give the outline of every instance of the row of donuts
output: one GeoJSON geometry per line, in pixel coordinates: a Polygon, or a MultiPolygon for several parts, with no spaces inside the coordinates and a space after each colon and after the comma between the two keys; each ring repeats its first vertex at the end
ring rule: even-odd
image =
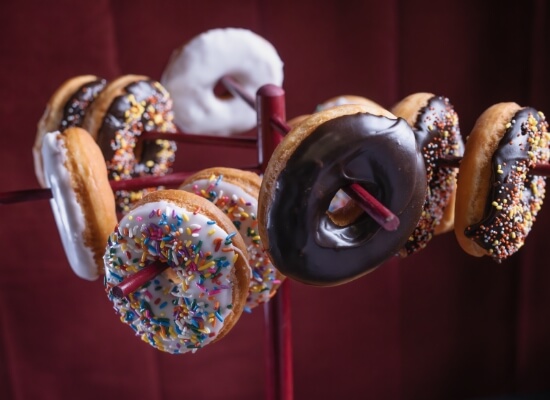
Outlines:
{"type": "Polygon", "coordinates": [[[545,192],[545,177],[529,173],[535,166],[549,163],[548,124],[542,112],[512,103],[500,103],[489,108],[479,117],[464,148],[458,124],[458,117],[448,99],[427,93],[418,93],[405,98],[388,112],[372,101],[355,96],[342,96],[319,106],[320,112],[291,121],[294,127],[274,153],[265,175],[259,216],[267,225],[260,233],[274,264],[287,276],[309,284],[326,285],[342,283],[367,273],[394,254],[405,256],[423,249],[434,235],[454,228],[459,243],[467,253],[476,256],[488,255],[499,263],[522,247],[541,207],[545,192]],[[329,204],[339,189],[358,181],[400,217],[400,226],[394,233],[383,230],[362,212],[355,202],[349,201],[334,211],[329,204]],[[461,159],[457,186],[456,179],[458,169],[448,162],[461,159]],[[293,221],[293,225],[286,225],[280,221],[293,221]],[[296,187],[309,189],[296,192],[296,187]]]}
{"type": "MultiPolygon", "coordinates": [[[[271,259],[282,272],[296,279],[315,284],[330,284],[341,283],[366,273],[397,251],[388,249],[387,243],[401,250],[421,220],[420,215],[425,211],[427,187],[426,180],[426,168],[410,126],[402,119],[397,119],[387,112],[359,105],[349,105],[331,108],[307,118],[290,133],[273,155],[262,185],[258,218],[260,235],[271,259]],[[377,228],[364,215],[339,225],[335,213],[326,213],[317,201],[320,192],[316,192],[315,186],[323,186],[325,202],[331,199],[336,191],[351,180],[359,180],[384,201],[388,200],[392,210],[397,210],[403,230],[395,232],[385,232],[377,228]],[[329,165],[333,162],[345,165],[345,176],[336,180],[328,174],[311,174],[311,165],[329,165]],[[304,150],[313,157],[304,175],[304,160],[294,161],[294,154],[304,150]],[[316,239],[304,238],[300,229],[307,230],[316,228],[316,239]],[[316,194],[309,201],[303,201],[303,191],[296,188],[314,188],[305,192],[316,194]],[[384,167],[385,172],[372,167],[369,163],[384,165],[389,159],[391,168],[384,167]],[[296,210],[296,204],[304,204],[307,209],[289,215],[287,210],[296,210]],[[356,252],[367,249],[379,251],[374,257],[356,252]],[[317,246],[311,249],[306,246],[290,248],[288,242],[317,246]],[[313,220],[304,220],[302,215],[310,215],[312,208],[317,214],[313,220]],[[358,242],[349,241],[353,230],[359,233],[358,242]],[[324,223],[315,225],[315,218],[325,218],[324,223]],[[378,190],[377,184],[388,185],[389,189],[378,190]],[[295,177],[309,179],[309,182],[296,182],[295,177]],[[292,259],[305,255],[308,259],[298,259],[298,265],[292,259]],[[349,148],[362,150],[350,155],[349,148]],[[276,194],[270,193],[272,187],[278,187],[276,194]],[[289,190],[299,197],[288,196],[289,190]],[[288,143],[292,143],[293,149],[289,152],[288,143]],[[402,203],[393,205],[394,198],[402,203]],[[335,262],[344,267],[334,268],[335,262]],[[304,279],[303,270],[310,274],[304,279]],[[365,242],[368,246],[356,246],[365,242]],[[314,257],[311,265],[306,263],[314,257]],[[273,246],[273,241],[278,241],[278,245],[273,246]],[[284,221],[294,221],[290,225],[284,221]],[[283,236],[287,242],[281,242],[283,236]]],[[[142,222],[145,218],[139,205],[134,212],[119,223],[114,234],[109,235],[110,249],[105,257],[107,271],[114,270],[106,274],[106,284],[109,289],[153,260],[174,264],[170,269],[153,280],[155,291],[166,294],[171,292],[180,293],[180,288],[174,289],[175,282],[187,290],[192,280],[200,290],[197,296],[204,298],[231,286],[218,281],[208,290],[203,282],[216,270],[208,270],[224,257],[214,257],[214,264],[204,263],[212,258],[210,252],[197,252],[196,245],[202,249],[203,238],[199,233],[204,224],[193,222],[184,229],[178,225],[189,219],[166,211],[174,208],[164,204],[147,211],[147,218],[160,218],[144,228],[145,224],[132,225],[131,221],[142,222]],[[177,238],[184,232],[200,240],[196,243],[177,238]],[[185,261],[194,260],[190,269],[177,263],[181,256],[185,261]],[[206,275],[197,277],[189,272],[201,272],[207,270],[206,275]],[[174,275],[178,268],[183,268],[179,273],[187,279],[174,275]],[[174,254],[174,249],[181,250],[180,256],[174,254]],[[168,223],[169,216],[176,222],[168,223]],[[134,243],[130,248],[128,242],[134,243]]],[[[183,352],[181,339],[165,342],[166,338],[175,334],[167,328],[173,319],[165,320],[167,301],[153,295],[148,285],[122,299],[116,299],[108,292],[123,320],[131,325],[144,339],[158,348],[172,352],[183,352]]],[[[548,160],[548,136],[547,125],[542,114],[513,105],[504,105],[515,111],[504,118],[509,135],[502,139],[507,146],[526,154],[530,164],[548,160]],[[521,143],[514,142],[514,138],[524,138],[521,143]]],[[[222,197],[211,190],[220,180],[211,170],[201,175],[209,177],[201,190],[197,184],[191,185],[193,191],[203,197],[214,199],[222,197]]],[[[193,349],[205,345],[204,338],[188,325],[186,333],[193,332],[193,339],[184,346],[193,349]]],[[[516,236],[528,233],[524,221],[533,222],[536,213],[531,212],[521,220],[516,215],[514,221],[520,223],[516,236]]],[[[479,124],[493,126],[494,111],[501,116],[503,105],[490,110],[489,117],[481,116],[479,124]]],[[[540,208],[541,195],[544,191],[544,179],[536,178],[536,197],[535,212],[540,208]]],[[[65,166],[72,165],[87,172],[84,160],[69,163],[65,160],[57,164],[65,166]]],[[[174,195],[166,191],[148,197],[165,202],[174,195]]],[[[198,215],[196,203],[187,203],[187,212],[198,215]]],[[[65,156],[82,153],[66,144],[65,156]]],[[[208,321],[219,321],[225,317],[210,313],[208,321]]],[[[197,293],[182,291],[183,298],[196,298],[197,293]]],[[[72,129],[54,137],[59,141],[62,136],[71,137],[72,129]]],[[[522,194],[530,188],[513,186],[513,190],[522,194]]],[[[509,161],[505,159],[497,166],[499,170],[505,169],[509,161]]],[[[79,133],[80,140],[92,140],[89,134],[79,133]]],[[[44,143],[52,144],[54,134],[49,134],[44,143]]],[[[74,233],[74,227],[65,227],[68,235],[74,233]]],[[[187,307],[181,317],[193,314],[187,307]]],[[[187,300],[192,309],[198,310],[192,300],[187,300]]],[[[478,129],[482,138],[486,135],[486,129],[478,129]]],[[[521,171],[523,164],[518,164],[512,169],[521,171]]],[[[232,243],[226,239],[233,234],[226,231],[225,243],[232,243]]],[[[513,198],[516,209],[521,200],[513,198]]],[[[252,231],[253,239],[259,242],[259,237],[252,231]]],[[[204,308],[197,313],[203,317],[206,312],[204,308]]],[[[201,319],[197,324],[204,327],[205,321],[201,319]]],[[[434,125],[438,125],[439,118],[433,118],[434,125]]],[[[446,104],[446,99],[437,98],[441,103],[446,104]]],[[[51,159],[44,151],[44,160],[51,159]]],[[[207,308],[212,304],[200,302],[207,308]]],[[[60,182],[58,177],[49,182],[60,182]]],[[[97,149],[100,166],[102,160],[97,149]]],[[[93,146],[89,142],[84,148],[93,146]]],[[[177,311],[170,309],[173,316],[177,311]]],[[[89,176],[83,181],[91,181],[89,176]]],[[[68,201],[58,201],[59,205],[68,201]]],[[[273,279],[277,284],[281,279],[273,279]]],[[[45,166],[53,163],[46,161],[45,166]]]]}
{"type": "Polygon", "coordinates": [[[75,273],[81,278],[92,280],[104,275],[105,290],[121,320],[131,326],[139,337],[156,348],[172,353],[181,353],[197,349],[224,336],[237,321],[241,313],[269,300],[274,294],[284,277],[273,268],[260,243],[256,217],[260,177],[254,173],[228,168],[211,168],[197,172],[184,181],[178,190],[158,190],[145,195],[117,224],[114,195],[109,183],[107,170],[100,148],[89,133],[77,126],[44,135],[42,153],[45,179],[53,193],[52,208],[66,254],[75,273]],[[152,279],[122,297],[114,295],[112,288],[154,263],[161,263],[166,267],[152,279]]]}
{"type": "MultiPolygon", "coordinates": [[[[38,182],[42,187],[46,186],[43,169],[42,144],[47,132],[62,131],[70,127],[83,127],[99,145],[109,172],[109,178],[113,180],[122,180],[149,175],[161,176],[170,172],[176,153],[176,143],[168,140],[138,141],[142,132],[153,131],[172,133],[176,131],[173,121],[172,101],[170,95],[160,83],[142,75],[128,75],[122,76],[108,83],[105,79],[92,75],[84,75],[71,78],[64,82],[51,97],[39,122],[33,152],[35,171],[38,182]]],[[[121,191],[116,192],[117,210],[121,212],[127,212],[132,204],[149,190],[135,192],[121,191]]]]}
{"type": "MultiPolygon", "coordinates": [[[[106,160],[110,179],[122,180],[149,175],[160,176],[170,173],[176,154],[176,141],[163,139],[139,140],[142,132],[176,133],[176,126],[184,132],[195,134],[226,135],[243,132],[254,127],[256,122],[255,112],[240,99],[233,97],[217,97],[214,88],[228,70],[238,79],[243,90],[253,94],[263,84],[271,83],[281,85],[283,78],[282,62],[273,46],[263,38],[246,29],[226,28],[204,32],[174,51],[163,73],[161,83],[142,75],[124,75],[110,82],[94,75],[83,75],[72,78],[63,83],[52,96],[39,123],[33,151],[36,176],[40,185],[45,187],[41,154],[42,141],[46,133],[74,126],[83,128],[89,132],[99,145],[106,160]]],[[[151,189],[136,192],[118,191],[116,195],[118,212],[126,213],[131,205],[151,189]]]]}

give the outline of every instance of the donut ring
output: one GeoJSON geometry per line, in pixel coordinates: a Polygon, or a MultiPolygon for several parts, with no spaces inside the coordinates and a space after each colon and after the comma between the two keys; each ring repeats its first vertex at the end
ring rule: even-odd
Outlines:
{"type": "Polygon", "coordinates": [[[417,225],[400,254],[406,256],[424,249],[435,234],[442,233],[452,229],[454,222],[454,199],[456,192],[456,184],[457,168],[439,167],[438,162],[443,158],[463,155],[464,146],[460,132],[457,114],[447,98],[436,96],[430,93],[416,93],[405,98],[391,110],[397,116],[405,119],[413,129],[417,142],[425,163],[428,187],[421,217],[417,225]]]}
{"type": "Polygon", "coordinates": [[[247,311],[267,301],[275,294],[281,282],[284,278],[272,265],[267,254],[262,246],[258,230],[257,210],[259,193],[261,185],[261,179],[256,173],[230,168],[217,167],[203,170],[186,179],[180,187],[180,190],[184,190],[205,198],[213,203],[229,217],[241,235],[247,248],[248,262],[252,270],[252,277],[246,303],[247,311]]]}
{"type": "Polygon", "coordinates": [[[183,353],[196,350],[220,339],[228,333],[242,313],[248,291],[250,272],[245,255],[246,249],[242,239],[229,219],[212,203],[191,193],[173,190],[161,190],[147,195],[121,220],[110,238],[105,255],[106,280],[105,285],[108,296],[121,320],[132,327],[138,336],[157,349],[171,353],[183,353]],[[128,296],[118,300],[111,293],[111,288],[152,261],[157,260],[169,264],[169,268],[150,282],[128,296]]]}
{"type": "MultiPolygon", "coordinates": [[[[111,82],[101,93],[86,114],[83,125],[96,140],[105,158],[110,179],[116,180],[127,179],[148,175],[161,176],[171,171],[171,166],[175,159],[176,145],[174,141],[162,140],[143,142],[138,141],[142,131],[176,132],[173,122],[172,102],[168,93],[159,83],[144,76],[126,75],[111,82]]],[[[116,196],[118,209],[127,213],[131,204],[139,199],[148,190],[135,192],[117,191],[116,196]]]]}
{"type": "Polygon", "coordinates": [[[71,267],[78,277],[88,280],[95,280],[103,271],[103,256],[107,239],[117,222],[114,197],[107,178],[107,172],[101,152],[89,134],[81,128],[73,127],[66,129],[63,133],[55,132],[46,134],[43,138],[42,154],[44,163],[44,176],[47,186],[51,188],[53,198],[50,202],[65,252],[71,267]]]}
{"type": "Polygon", "coordinates": [[[344,283],[367,273],[398,251],[405,243],[419,219],[426,192],[426,180],[423,159],[417,149],[413,132],[404,120],[370,114],[367,107],[359,105],[343,105],[315,114],[291,131],[276,149],[269,163],[263,179],[259,204],[260,235],[274,265],[284,275],[305,283],[324,286],[344,283]],[[338,190],[354,182],[362,184],[400,219],[399,229],[392,232],[384,231],[366,213],[342,227],[327,215],[328,204],[338,190]]]}
{"type": "Polygon", "coordinates": [[[513,254],[522,247],[541,207],[545,192],[545,177],[528,175],[528,170],[538,163],[547,163],[549,159],[549,142],[548,123],[542,113],[530,107],[523,108],[515,103],[499,103],[487,109],[478,119],[467,141],[464,157],[460,165],[457,194],[455,232],[460,245],[469,255],[478,256],[487,255],[500,262],[513,254]]]}
{"type": "Polygon", "coordinates": [[[161,81],[171,94],[174,101],[175,122],[183,131],[197,134],[228,135],[249,130],[256,125],[256,112],[240,98],[219,98],[214,93],[214,87],[223,76],[229,75],[236,79],[249,94],[254,95],[261,86],[270,83],[281,87],[283,79],[283,64],[274,47],[267,41],[249,30],[236,28],[210,30],[197,36],[185,45],[174,51],[163,73],[161,81]]]}
{"type": "Polygon", "coordinates": [[[72,78],[66,81],[57,89],[48,102],[43,115],[38,123],[36,139],[33,148],[33,154],[35,174],[41,187],[46,187],[43,170],[42,161],[42,144],[44,136],[49,132],[62,131],[69,127],[75,126],[80,127],[87,109],[106,85],[106,80],[92,75],[84,75],[72,78]]]}

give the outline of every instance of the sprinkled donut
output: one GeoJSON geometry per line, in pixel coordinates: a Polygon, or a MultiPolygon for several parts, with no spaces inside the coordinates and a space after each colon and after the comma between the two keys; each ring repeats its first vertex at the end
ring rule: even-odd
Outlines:
{"type": "Polygon", "coordinates": [[[71,267],[77,276],[87,280],[95,280],[103,271],[103,256],[107,239],[117,222],[114,197],[107,178],[107,172],[101,151],[88,133],[80,128],[67,128],[63,133],[55,132],[46,134],[43,139],[42,153],[44,164],[44,176],[47,186],[51,188],[53,198],[50,202],[65,252],[71,267]]]}
{"type": "Polygon", "coordinates": [[[242,239],[229,219],[212,203],[196,195],[178,190],[161,190],[147,195],[122,219],[110,237],[105,254],[105,285],[107,293],[122,321],[130,326],[141,339],[159,350],[171,353],[184,353],[196,350],[225,336],[237,321],[243,310],[248,291],[250,272],[245,255],[246,249],[242,239]],[[128,296],[118,299],[112,295],[110,289],[154,260],[169,264],[169,268],[128,296]]]}
{"type": "Polygon", "coordinates": [[[229,168],[218,167],[206,169],[198,172],[184,181],[179,189],[194,193],[209,200],[225,213],[231,220],[241,235],[247,247],[248,261],[252,271],[252,277],[250,283],[249,294],[247,298],[246,310],[250,310],[260,304],[268,301],[275,293],[283,278],[273,266],[263,248],[258,231],[257,208],[258,198],[262,179],[256,173],[229,168]]]}
{"type": "Polygon", "coordinates": [[[242,99],[233,97],[225,98],[216,97],[214,87],[223,76],[229,75],[237,80],[249,94],[254,95],[261,86],[269,83],[281,86],[283,79],[283,64],[274,47],[267,41],[249,30],[236,28],[226,28],[224,29],[213,29],[199,35],[173,53],[160,81],[171,94],[174,101],[175,123],[185,132],[198,134],[227,135],[246,131],[256,126],[256,113],[242,99]]]}
{"type": "MultiPolygon", "coordinates": [[[[97,141],[106,161],[110,179],[116,180],[127,179],[148,175],[160,176],[170,172],[175,158],[176,146],[174,141],[160,140],[142,142],[138,140],[143,131],[176,132],[173,122],[172,102],[168,93],[161,84],[144,76],[126,75],[111,82],[101,93],[86,114],[83,125],[97,141]]],[[[117,208],[123,212],[128,211],[132,203],[140,199],[147,190],[134,192],[116,191],[117,208]]]]}
{"type": "Polygon", "coordinates": [[[316,113],[292,130],[275,150],[264,175],[259,203],[260,236],[273,264],[284,275],[305,283],[324,286],[344,283],[365,274],[396,253],[404,245],[419,219],[426,192],[426,178],[423,160],[417,149],[414,134],[407,123],[386,111],[381,117],[368,112],[368,107],[360,105],[344,105],[316,113]],[[398,230],[390,232],[383,230],[374,220],[364,213],[344,223],[335,220],[326,211],[337,190],[358,182],[400,219],[398,230]]]}
{"type": "Polygon", "coordinates": [[[457,169],[437,165],[442,158],[459,157],[463,156],[464,146],[460,132],[457,113],[447,98],[427,93],[417,93],[407,97],[397,104],[392,110],[395,115],[405,119],[413,129],[420,150],[424,159],[428,184],[426,197],[421,217],[405,246],[399,253],[403,256],[407,256],[425,248],[435,234],[442,233],[452,229],[454,222],[454,200],[456,192],[456,181],[457,169]]]}
{"type": "Polygon", "coordinates": [[[543,114],[530,107],[523,108],[515,103],[499,103],[486,110],[478,119],[467,141],[464,157],[461,163],[458,181],[455,226],[455,233],[462,248],[468,253],[475,256],[487,255],[500,262],[513,254],[522,247],[541,207],[545,193],[545,177],[528,175],[530,168],[539,163],[547,163],[549,159],[549,141],[548,124],[543,114]]]}
{"type": "Polygon", "coordinates": [[[106,85],[106,80],[92,75],[84,75],[72,78],[64,82],[56,91],[49,100],[43,115],[38,124],[37,134],[33,148],[33,153],[35,172],[38,182],[42,187],[46,187],[43,171],[42,154],[41,156],[43,138],[48,132],[61,131],[73,126],[80,127],[82,123],[85,113],[91,104],[106,85]]]}

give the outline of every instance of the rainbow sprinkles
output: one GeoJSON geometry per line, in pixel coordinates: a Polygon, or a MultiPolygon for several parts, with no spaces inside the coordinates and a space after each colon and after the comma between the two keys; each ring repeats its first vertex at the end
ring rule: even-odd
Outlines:
{"type": "Polygon", "coordinates": [[[145,204],[134,209],[120,221],[114,233],[110,236],[104,260],[106,269],[105,286],[107,293],[122,321],[127,324],[146,342],[160,350],[172,353],[183,353],[196,350],[213,341],[220,333],[224,325],[224,320],[233,312],[232,279],[233,268],[239,255],[232,245],[232,239],[236,232],[228,234],[212,220],[195,210],[187,210],[166,201],[158,201],[145,204]],[[168,270],[126,297],[118,299],[110,295],[110,289],[155,260],[169,264],[168,270]]]}

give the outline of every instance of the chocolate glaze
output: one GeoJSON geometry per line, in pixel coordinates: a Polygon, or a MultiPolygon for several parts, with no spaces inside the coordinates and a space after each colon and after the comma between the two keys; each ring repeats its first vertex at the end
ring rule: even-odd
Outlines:
{"type": "Polygon", "coordinates": [[[108,82],[104,79],[99,79],[86,83],[73,93],[64,106],[63,113],[58,130],[62,131],[70,127],[81,127],[85,113],[90,105],[104,88],[108,82]]]}
{"type": "Polygon", "coordinates": [[[266,223],[270,247],[269,252],[274,265],[285,275],[305,283],[324,286],[341,284],[365,274],[396,253],[403,246],[419,219],[426,192],[426,179],[423,159],[418,151],[412,130],[403,119],[394,120],[367,114],[357,114],[333,119],[321,125],[306,138],[289,158],[285,167],[278,177],[266,223]],[[365,213],[348,226],[337,226],[329,217],[326,212],[333,197],[338,190],[355,182],[359,183],[400,218],[398,231],[389,232],[382,229],[365,213]]]}
{"type": "MultiPolygon", "coordinates": [[[[127,179],[147,175],[159,176],[170,172],[171,166],[175,159],[176,143],[168,140],[159,140],[142,142],[138,140],[143,131],[176,132],[173,122],[172,102],[167,91],[157,82],[152,80],[139,80],[126,86],[123,94],[113,99],[105,115],[101,126],[98,132],[97,142],[103,153],[109,173],[111,179],[127,179]]],[[[143,192],[131,192],[119,191],[117,195],[117,203],[123,211],[127,211],[130,203],[140,199],[143,192]]]]}
{"type": "Polygon", "coordinates": [[[420,110],[414,128],[414,132],[418,146],[421,150],[425,162],[428,187],[426,199],[423,208],[424,212],[401,254],[406,255],[412,254],[424,248],[433,236],[435,228],[442,220],[445,208],[454,192],[456,181],[457,169],[438,166],[439,160],[444,157],[464,156],[464,144],[460,132],[457,114],[447,98],[439,96],[433,96],[425,107],[420,110]]]}
{"type": "Polygon", "coordinates": [[[496,261],[500,261],[517,251],[523,244],[525,239],[531,228],[537,213],[541,206],[545,190],[545,177],[527,175],[528,169],[539,163],[548,161],[548,143],[547,124],[543,116],[532,108],[524,108],[516,113],[500,142],[492,158],[490,188],[483,219],[477,223],[470,226],[465,230],[465,236],[471,238],[480,246],[489,252],[496,261]]]}
{"type": "MultiPolygon", "coordinates": [[[[153,99],[155,99],[154,107],[160,112],[168,111],[171,107],[171,100],[169,105],[165,103],[170,100],[166,98],[166,94],[161,92],[153,80],[142,80],[130,84],[124,88],[125,94],[117,97],[113,100],[107,112],[104,117],[103,123],[98,133],[98,143],[107,161],[112,159],[119,144],[113,145],[113,140],[116,136],[117,132],[134,131],[124,139],[132,143],[136,143],[136,139],[143,130],[149,131],[157,129],[161,131],[176,131],[171,121],[163,120],[159,123],[149,123],[145,113],[142,112],[141,117],[137,122],[133,121],[129,121],[128,112],[133,105],[129,95],[132,95],[137,103],[145,102],[145,106],[150,105],[153,99]]],[[[143,145],[141,154],[136,154],[135,158],[143,164],[152,161],[158,164],[157,154],[164,148],[154,142],[149,142],[143,145]]]]}

